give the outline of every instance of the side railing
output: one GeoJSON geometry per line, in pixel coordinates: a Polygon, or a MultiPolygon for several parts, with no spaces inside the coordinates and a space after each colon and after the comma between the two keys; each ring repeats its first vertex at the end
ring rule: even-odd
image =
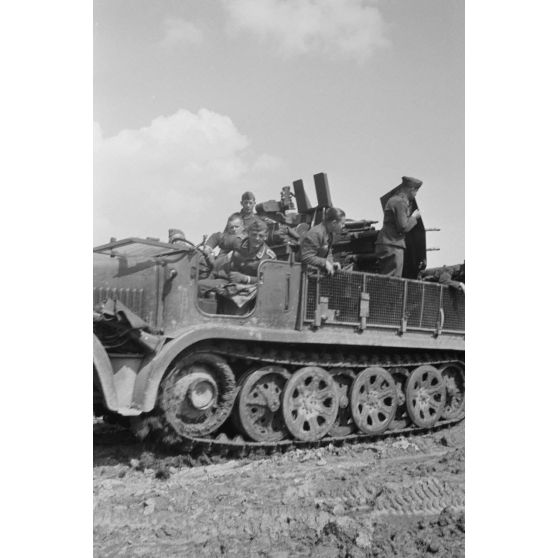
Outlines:
{"type": "Polygon", "coordinates": [[[402,334],[409,330],[424,331],[440,334],[443,332],[461,334],[465,333],[465,294],[461,291],[441,284],[390,277],[368,273],[341,271],[332,276],[326,275],[322,272],[308,269],[303,276],[304,307],[303,311],[304,321],[318,327],[329,324],[336,325],[350,325],[362,330],[371,327],[378,327],[398,330],[402,334]]]}

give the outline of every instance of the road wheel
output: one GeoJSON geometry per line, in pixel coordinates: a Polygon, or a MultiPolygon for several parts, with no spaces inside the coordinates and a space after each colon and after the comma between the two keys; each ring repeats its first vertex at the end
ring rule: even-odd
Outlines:
{"type": "Polygon", "coordinates": [[[351,408],[349,396],[351,386],[355,378],[355,374],[353,370],[345,368],[335,368],[328,371],[333,377],[336,383],[339,397],[339,410],[333,426],[329,432],[329,435],[336,437],[348,436],[356,431],[356,427],[351,412],[351,408]]]}
{"type": "Polygon", "coordinates": [[[443,419],[448,420],[458,419],[463,417],[465,413],[465,384],[464,369],[461,364],[453,363],[441,366],[440,371],[445,382],[446,390],[446,403],[443,411],[441,415],[443,419]]]}
{"type": "Polygon", "coordinates": [[[372,366],[359,373],[353,384],[350,397],[352,414],[355,423],[360,430],[368,434],[380,434],[387,430],[396,413],[398,402],[397,388],[391,375],[384,369],[378,366],[372,366]]]}
{"type": "Polygon", "coordinates": [[[234,411],[235,422],[245,434],[253,440],[259,442],[277,442],[286,437],[288,431],[284,423],[281,407],[281,394],[290,375],[284,367],[270,365],[259,368],[253,369],[244,374],[239,383],[239,392],[235,402],[234,411]]]}
{"type": "Polygon", "coordinates": [[[219,356],[208,353],[195,353],[178,360],[173,368],[163,382],[160,400],[160,405],[167,421],[178,434],[184,437],[203,437],[217,430],[227,418],[231,412],[233,406],[236,389],[236,384],[233,372],[225,360],[219,356]]]}
{"type": "Polygon", "coordinates": [[[429,427],[435,424],[442,414],[444,410],[446,401],[446,390],[443,378],[439,370],[430,365],[422,365],[415,369],[408,378],[405,393],[406,404],[408,413],[413,423],[420,427],[429,427]]]}
{"type": "Polygon", "coordinates": [[[300,369],[291,376],[283,392],[282,404],[284,421],[288,429],[295,438],[305,441],[312,441],[319,440],[327,434],[333,425],[338,412],[339,398],[336,382],[328,372],[320,367],[308,366],[300,369]]]}

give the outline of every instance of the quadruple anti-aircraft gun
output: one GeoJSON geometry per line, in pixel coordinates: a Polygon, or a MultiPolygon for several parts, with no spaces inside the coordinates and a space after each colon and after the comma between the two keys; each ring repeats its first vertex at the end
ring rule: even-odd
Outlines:
{"type": "Polygon", "coordinates": [[[325,444],[420,429],[430,429],[464,418],[464,289],[454,287],[462,282],[437,280],[443,275],[462,273],[461,266],[426,271],[425,230],[421,220],[408,236],[403,279],[375,274],[377,261],[374,251],[375,221],[348,221],[344,233],[334,240],[333,254],[343,267],[332,276],[297,262],[297,240],[309,227],[321,221],[327,208],[333,206],[326,174],[314,175],[318,205],[310,205],[301,179],[282,189],[280,200],[258,204],[256,212],[270,224],[270,241],[279,258],[260,262],[256,300],[244,313],[218,314],[215,301],[201,296],[198,287],[205,252],[195,243],[172,244],[152,239],[125,238],[94,248],[94,356],[93,377],[95,413],[128,418],[136,433],[189,449],[212,447],[227,450],[288,447],[299,444],[325,444]]]}

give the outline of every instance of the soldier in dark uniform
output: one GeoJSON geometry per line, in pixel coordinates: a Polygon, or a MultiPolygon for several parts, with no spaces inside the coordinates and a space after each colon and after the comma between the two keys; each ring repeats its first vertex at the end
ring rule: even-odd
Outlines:
{"type": "Polygon", "coordinates": [[[387,202],[384,208],[384,219],[382,228],[379,233],[375,245],[375,252],[379,259],[380,273],[386,275],[397,277],[402,277],[405,248],[405,235],[416,225],[420,215],[418,209],[410,213],[410,201],[415,198],[418,190],[423,182],[415,178],[403,176],[402,182],[397,191],[387,202]]]}
{"type": "Polygon", "coordinates": [[[206,242],[205,246],[212,251],[219,247],[223,252],[228,252],[238,247],[240,241],[246,237],[244,229],[243,219],[240,213],[237,212],[230,215],[227,221],[227,224],[224,231],[213,233],[206,242]]]}
{"type": "Polygon", "coordinates": [[[256,203],[255,197],[253,193],[249,191],[245,191],[242,195],[240,203],[242,207],[240,213],[242,217],[244,225],[245,230],[247,230],[248,226],[255,221],[257,217],[254,212],[254,210],[256,203]]]}
{"type": "Polygon", "coordinates": [[[248,237],[241,241],[240,246],[232,252],[229,262],[224,266],[224,270],[227,274],[229,280],[235,283],[248,284],[256,284],[258,266],[263,259],[276,259],[275,253],[269,248],[265,242],[267,237],[268,229],[267,224],[257,217],[247,228],[248,237]]]}
{"type": "Polygon", "coordinates": [[[206,242],[204,247],[204,251],[211,262],[212,266],[219,267],[218,263],[224,263],[224,258],[226,254],[240,246],[240,242],[246,237],[241,214],[238,212],[229,216],[224,232],[213,233],[206,242]],[[215,258],[217,249],[221,250],[219,256],[215,258]]]}
{"type": "Polygon", "coordinates": [[[324,220],[319,224],[313,227],[302,236],[300,243],[300,259],[303,264],[317,267],[325,271],[330,275],[340,268],[339,263],[333,261],[331,250],[334,234],[339,234],[343,229],[345,222],[345,212],[338,208],[328,208],[325,213],[324,220]]]}
{"type": "Polygon", "coordinates": [[[198,286],[199,288],[199,296],[203,297],[212,292],[217,288],[224,284],[224,278],[220,272],[227,261],[228,254],[233,250],[239,248],[241,242],[246,236],[241,215],[237,212],[229,216],[224,232],[213,233],[207,240],[203,249],[206,257],[205,260],[200,262],[200,269],[198,286]],[[218,248],[220,250],[219,254],[215,255],[218,248]]]}

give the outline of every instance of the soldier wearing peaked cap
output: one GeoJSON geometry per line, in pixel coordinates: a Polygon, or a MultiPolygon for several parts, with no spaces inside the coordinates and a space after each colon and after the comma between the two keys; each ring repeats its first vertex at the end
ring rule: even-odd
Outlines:
{"type": "Polygon", "coordinates": [[[384,218],[382,228],[378,235],[375,245],[375,250],[380,262],[380,273],[395,277],[402,277],[404,255],[406,246],[405,236],[417,223],[421,213],[417,209],[411,213],[410,208],[410,203],[415,197],[422,184],[421,180],[411,177],[404,176],[401,183],[396,192],[387,202],[384,208],[384,218]]]}

